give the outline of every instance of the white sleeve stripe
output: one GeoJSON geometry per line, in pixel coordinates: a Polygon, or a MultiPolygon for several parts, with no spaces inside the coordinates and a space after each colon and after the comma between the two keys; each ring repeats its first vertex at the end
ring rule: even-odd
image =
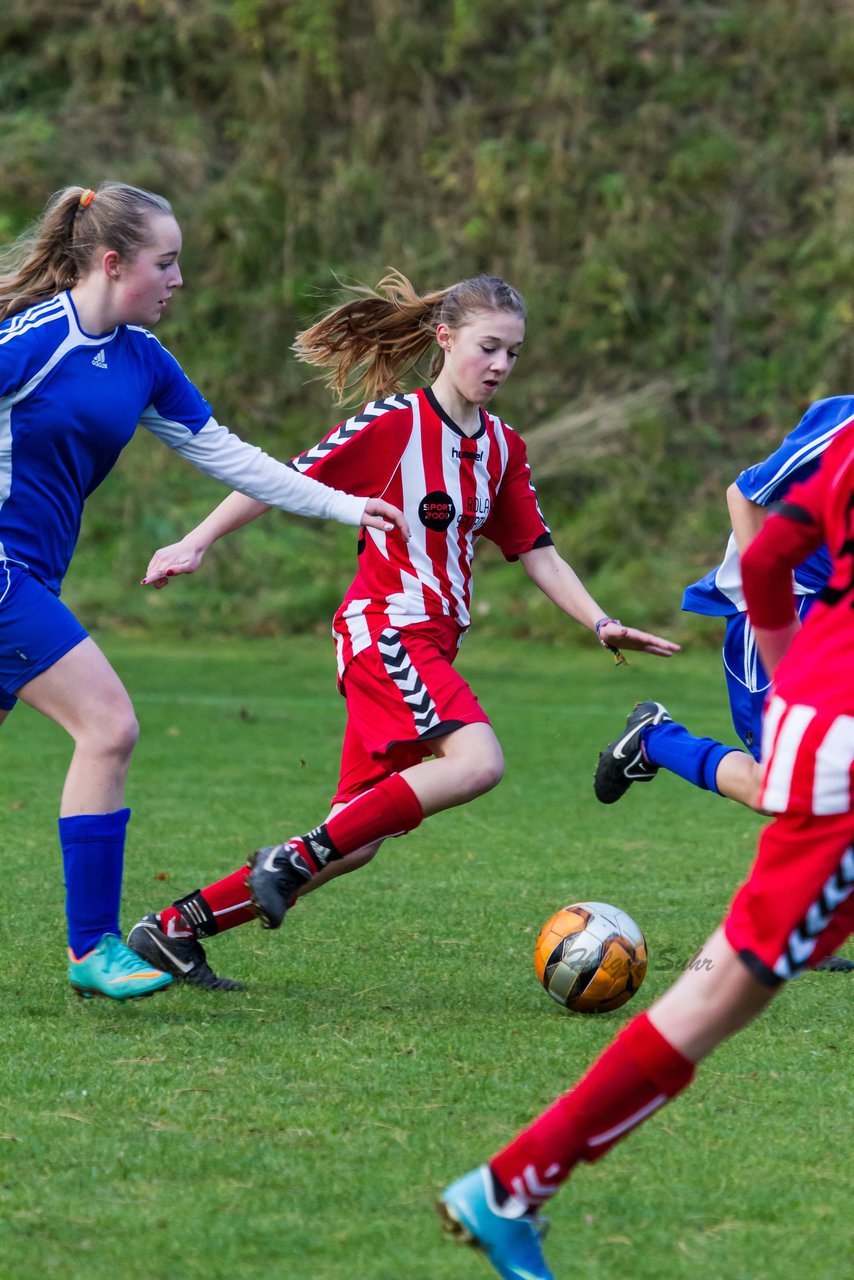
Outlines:
{"type": "Polygon", "coordinates": [[[301,473],[307,470],[318,461],[325,458],[336,449],[345,444],[377,418],[392,410],[408,407],[409,401],[406,397],[399,395],[391,395],[383,399],[368,403],[364,408],[340,425],[324,439],[292,460],[291,465],[301,473]]]}
{"type": "Polygon", "coordinates": [[[752,500],[760,505],[764,505],[763,499],[767,500],[773,494],[775,489],[785,477],[823,453],[832,439],[841,431],[854,421],[854,414],[837,425],[829,429],[821,436],[805,445],[784,462],[772,478],[754,493],[752,500]]]}
{"type": "Polygon", "coordinates": [[[248,443],[211,418],[199,432],[194,435],[185,425],[157,416],[150,407],[141,419],[141,424],[204,473],[260,501],[300,515],[335,519],[345,524],[360,525],[367,500],[333,489],[297,472],[286,464],[272,458],[258,447],[248,443]]]}

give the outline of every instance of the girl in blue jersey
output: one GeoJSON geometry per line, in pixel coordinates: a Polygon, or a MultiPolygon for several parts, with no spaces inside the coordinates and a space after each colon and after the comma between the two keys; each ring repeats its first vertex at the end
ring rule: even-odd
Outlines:
{"type": "MultiPolygon", "coordinates": [[[[672,718],[662,704],[652,701],[640,702],[628,716],[625,729],[600,755],[594,782],[596,795],[604,804],[618,801],[633,782],[652,780],[662,768],[702,789],[730,798],[761,812],[761,729],[763,709],[770,682],[758,651],[754,631],[748,619],[742,585],[740,557],[763,527],[767,510],[782,502],[793,485],[809,478],[818,469],[822,455],[838,434],[854,423],[854,396],[838,396],[814,402],[798,424],[766,459],[744,470],[729,487],[726,495],[732,530],[722,563],[684,591],[683,610],[726,619],[723,659],[733,724],[746,750],[694,734],[672,718]]],[[[827,548],[822,544],[795,569],[793,580],[799,618],[803,620],[827,583],[831,564],[827,548]]],[[[854,972],[854,960],[832,954],[815,967],[836,972],[854,972]]]]}
{"type": "MultiPolygon", "coordinates": [[[[827,447],[854,419],[854,396],[838,396],[815,402],[769,457],[743,471],[726,491],[732,530],[722,563],[684,591],[683,610],[727,620],[723,657],[733,723],[746,751],[694,734],[673,720],[660,702],[642,702],[629,714],[624,732],[601,753],[595,781],[596,796],[605,804],[620,799],[632,782],[652,780],[661,767],[704,789],[718,793],[755,809],[759,808],[761,725],[763,708],[770,681],[759,656],[753,631],[747,618],[741,580],[740,556],[763,526],[767,509],[782,500],[793,484],[807,479],[817,468],[827,447]]],[[[823,545],[796,569],[794,581],[799,616],[803,618],[827,581],[831,561],[823,545]]]]}
{"type": "Polygon", "coordinates": [[[240,439],[215,420],[208,403],[150,331],[181,284],[181,232],[168,201],[156,194],[108,181],[95,190],[69,187],[54,194],[34,227],[0,256],[0,724],[19,698],[60,725],[73,738],[74,750],[62,793],[59,828],[65,874],[70,983],[80,995],[128,999],[151,994],[173,981],[123,945],[118,928],[125,835],[130,813],[124,804],[125,780],[139,729],[128,694],[102,652],[58,597],[78,537],[84,502],[110,471],[139,423],[207,474],[259,500],[298,513],[407,532],[399,511],[379,499],[360,499],[323,486],[240,439]]]}

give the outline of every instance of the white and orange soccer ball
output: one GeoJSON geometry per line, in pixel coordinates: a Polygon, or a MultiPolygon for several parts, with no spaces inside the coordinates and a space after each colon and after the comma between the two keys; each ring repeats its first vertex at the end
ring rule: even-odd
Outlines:
{"type": "Polygon", "coordinates": [[[536,942],[535,965],[538,978],[549,995],[567,1009],[582,1013],[595,1013],[615,1010],[628,1002],[641,985],[647,969],[647,951],[644,936],[637,924],[627,913],[611,905],[598,902],[580,902],[563,907],[545,923],[536,942]]]}

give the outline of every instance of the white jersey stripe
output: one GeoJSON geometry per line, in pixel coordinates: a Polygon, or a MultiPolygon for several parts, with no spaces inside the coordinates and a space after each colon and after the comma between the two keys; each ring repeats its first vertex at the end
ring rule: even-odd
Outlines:
{"type": "MultiPolygon", "coordinates": [[[[341,617],[345,624],[352,648],[352,657],[370,645],[371,639],[369,627],[364,615],[364,611],[370,603],[370,599],[356,599],[349,602],[341,617]]],[[[342,673],[344,669],[342,665],[340,669],[342,673]]]]}
{"type": "Polygon", "coordinates": [[[815,754],[812,812],[816,815],[840,814],[849,811],[851,799],[851,771],[854,760],[854,718],[841,714],[834,722],[815,754]]]}
{"type": "Polygon", "coordinates": [[[784,717],[774,745],[773,754],[764,780],[763,806],[773,812],[785,812],[788,807],[797,754],[806,729],[817,713],[815,709],[804,705],[795,705],[789,707],[784,717]]]}
{"type": "MultiPolygon", "coordinates": [[[[386,598],[388,619],[392,625],[397,626],[398,620],[402,626],[428,621],[429,616],[425,604],[423,588],[418,578],[402,570],[400,576],[403,590],[399,592],[392,592],[386,598]]],[[[444,609],[447,613],[447,605],[443,600],[444,609]]]]}
{"type": "MultiPolygon", "coordinates": [[[[461,561],[464,543],[459,522],[453,522],[447,531],[446,544],[446,559],[445,570],[454,607],[454,615],[460,626],[467,627],[470,620],[465,604],[466,577],[461,570],[461,561]]],[[[443,465],[444,488],[451,498],[457,515],[462,514],[463,504],[463,497],[460,479],[461,473],[459,467],[451,468],[443,465]]],[[[447,425],[443,423],[443,434],[446,438],[450,434],[447,425]]],[[[447,458],[451,450],[443,450],[443,458],[447,458]]],[[[478,438],[477,445],[481,446],[482,440],[478,438]]]]}
{"type": "Polygon", "coordinates": [[[292,460],[290,464],[293,469],[304,472],[317,462],[322,460],[337,447],[344,445],[378,417],[391,410],[405,408],[417,398],[413,395],[394,394],[380,400],[368,403],[364,408],[340,425],[319,443],[292,460]]]}
{"type": "MultiPolygon", "coordinates": [[[[415,399],[413,403],[413,428],[399,464],[399,468],[404,497],[404,510],[414,504],[413,495],[424,495],[426,482],[421,432],[422,428],[419,402],[415,399]]],[[[430,570],[431,560],[427,550],[427,530],[420,521],[410,521],[412,535],[408,548],[410,563],[415,575],[407,583],[408,574],[402,571],[401,576],[404,596],[415,596],[413,589],[414,579],[431,590],[441,600],[444,595],[438,576],[430,570]]],[[[416,610],[419,614],[424,612],[423,592],[419,589],[417,598],[421,601],[416,610]]],[[[444,611],[448,612],[445,601],[444,611]]]]}
{"type": "Polygon", "coordinates": [[[773,696],[766,705],[762,725],[762,737],[761,752],[763,760],[770,758],[772,753],[778,727],[786,708],[785,702],[777,696],[773,696]]]}

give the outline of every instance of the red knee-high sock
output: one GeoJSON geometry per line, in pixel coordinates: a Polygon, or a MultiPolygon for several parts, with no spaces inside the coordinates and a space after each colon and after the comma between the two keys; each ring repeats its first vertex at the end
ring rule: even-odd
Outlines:
{"type": "MultiPolygon", "coordinates": [[[[344,809],[315,830],[288,842],[299,847],[310,870],[314,873],[331,858],[339,857],[382,838],[405,833],[418,826],[423,816],[421,805],[408,783],[398,774],[394,774],[355,799],[344,809]]],[[[170,936],[203,938],[230,929],[255,918],[246,884],[250,868],[246,865],[211,885],[188,895],[160,913],[161,928],[170,936]]]]}
{"type": "Polygon", "coordinates": [[[423,819],[423,809],[413,790],[400,774],[394,774],[357,797],[318,828],[302,836],[292,838],[289,843],[299,849],[310,871],[314,874],[331,859],[338,858],[381,839],[406,833],[418,826],[423,819]]]}
{"type": "Polygon", "coordinates": [[[657,1031],[645,1013],[636,1016],[572,1089],[562,1096],[488,1163],[501,1186],[531,1210],[552,1196],[579,1161],[593,1162],[606,1153],[616,1142],[691,1083],[696,1068],[657,1031]]]}
{"type": "MultiPolygon", "coordinates": [[[[416,827],[424,816],[418,799],[411,787],[398,773],[394,773],[350,803],[326,823],[303,836],[294,837],[289,843],[299,848],[313,874],[331,858],[336,858],[389,836],[400,836],[416,827]]],[[[239,867],[236,872],[183,897],[160,913],[160,928],[171,937],[185,938],[192,937],[203,938],[226,931],[256,918],[245,882],[251,868],[239,867]]]]}
{"type": "Polygon", "coordinates": [[[161,927],[169,936],[182,937],[206,937],[223,932],[256,918],[251,903],[246,884],[249,866],[244,864],[236,871],[207,887],[196,891],[160,912],[161,927]]]}

